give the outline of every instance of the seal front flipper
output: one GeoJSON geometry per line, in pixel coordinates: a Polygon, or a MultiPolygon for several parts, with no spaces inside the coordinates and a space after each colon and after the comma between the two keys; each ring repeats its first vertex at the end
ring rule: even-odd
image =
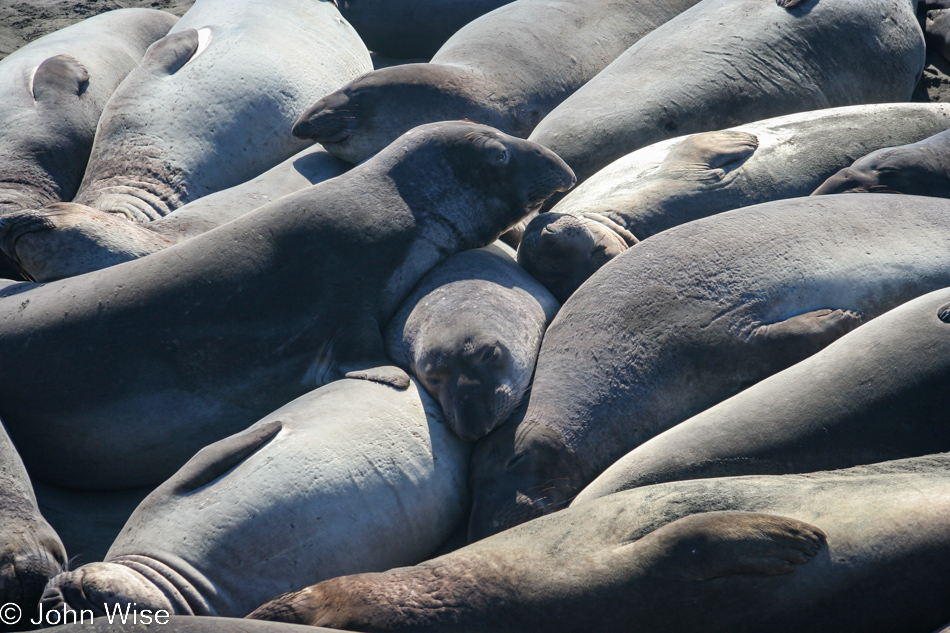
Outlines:
{"type": "Polygon", "coordinates": [[[729,576],[743,575],[754,576],[774,576],[793,572],[796,567],[812,560],[826,542],[827,536],[820,528],[798,520],[774,515],[734,511],[723,511],[691,515],[672,522],[656,530],[627,546],[641,560],[646,560],[651,575],[666,580],[686,582],[698,582],[729,576]]]}
{"type": "Polygon", "coordinates": [[[401,390],[407,389],[410,384],[409,376],[405,371],[393,365],[387,356],[381,331],[378,322],[369,316],[358,320],[348,328],[347,335],[342,338],[347,348],[340,350],[339,367],[345,378],[368,380],[391,386],[401,390]]]}
{"type": "Polygon", "coordinates": [[[754,135],[746,132],[725,130],[698,134],[691,136],[676,144],[670,151],[660,167],[659,172],[686,166],[704,166],[711,170],[721,169],[730,165],[735,167],[754,153],[759,145],[758,138],[754,135]]]}
{"type": "Polygon", "coordinates": [[[199,45],[199,34],[196,29],[190,28],[167,36],[151,45],[147,50],[141,64],[143,68],[166,73],[170,75],[182,68],[197,52],[199,45]]]}
{"type": "Polygon", "coordinates": [[[81,95],[88,85],[90,77],[86,69],[79,60],[70,55],[63,54],[52,57],[44,61],[35,71],[32,83],[32,91],[34,100],[38,102],[47,101],[54,101],[63,96],[70,96],[75,97],[81,95]]]}
{"type": "Polygon", "coordinates": [[[793,9],[798,7],[809,0],[776,0],[776,4],[781,7],[787,9],[793,9]]]}
{"type": "Polygon", "coordinates": [[[280,432],[282,425],[281,421],[275,420],[263,424],[255,425],[244,431],[214,443],[202,449],[177,472],[165,485],[171,487],[174,494],[187,494],[213,481],[234,467],[262,447],[280,432]]]}
{"type": "Polygon", "coordinates": [[[770,349],[779,352],[784,349],[790,353],[794,359],[787,366],[820,350],[860,325],[863,317],[857,311],[845,309],[821,309],[800,314],[779,322],[761,325],[755,328],[749,338],[750,342],[760,342],[767,343],[770,349]]]}

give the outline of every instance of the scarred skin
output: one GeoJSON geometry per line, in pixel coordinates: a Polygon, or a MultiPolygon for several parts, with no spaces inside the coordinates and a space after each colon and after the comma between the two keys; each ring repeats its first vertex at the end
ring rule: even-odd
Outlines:
{"type": "Polygon", "coordinates": [[[630,630],[631,622],[644,631],[700,630],[727,633],[860,630],[875,633],[928,633],[945,620],[950,592],[950,537],[944,527],[950,512],[946,454],[839,471],[794,476],[726,478],[664,484],[623,492],[526,524],[415,567],[333,579],[275,599],[256,610],[248,617],[376,633],[457,631],[461,633],[602,632],[630,630]]]}
{"type": "Polygon", "coordinates": [[[916,0],[807,0],[777,3],[773,0],[706,0],[648,34],[544,118],[529,137],[557,152],[576,171],[580,183],[619,157],[656,142],[681,135],[724,128],[786,114],[841,106],[909,100],[924,67],[925,43],[914,10],[916,0]]]}
{"type": "Polygon", "coordinates": [[[892,193],[950,198],[950,130],[934,135],[918,142],[897,147],[889,147],[875,151],[861,158],[832,176],[814,191],[812,195],[822,195],[844,193],[892,193]]]}
{"type": "Polygon", "coordinates": [[[578,504],[622,490],[669,481],[755,474],[783,474],[835,469],[917,456],[950,450],[950,431],[945,423],[950,391],[941,387],[950,369],[950,289],[941,289],[903,304],[839,339],[818,353],[679,424],[626,454],[584,489],[572,503],[578,504]]]}
{"type": "Polygon", "coordinates": [[[440,402],[450,428],[465,441],[475,441],[509,418],[529,388],[544,330],[559,308],[557,301],[497,245],[456,254],[432,270],[420,283],[393,318],[387,330],[387,352],[394,361],[419,379],[428,392],[440,402]]]}
{"type": "Polygon", "coordinates": [[[348,372],[387,364],[380,331],[423,274],[454,252],[488,245],[555,191],[573,186],[573,175],[563,162],[544,148],[469,122],[444,122],[415,129],[373,159],[343,175],[285,197],[211,231],[144,258],[77,277],[41,285],[21,284],[6,288],[0,297],[0,358],[17,360],[0,364],[0,414],[34,475],[49,483],[92,489],[154,484],[164,480],[201,447],[244,428],[285,403],[348,372]]]}
{"type": "Polygon", "coordinates": [[[473,457],[472,477],[474,497],[469,536],[474,540],[562,507],[612,463],[647,440],[753,384],[806,358],[862,323],[924,293],[950,285],[950,201],[935,198],[853,195],[789,199],[731,211],[669,229],[633,246],[595,274],[570,297],[545,333],[525,418],[514,429],[503,426],[479,442],[473,457]]]}
{"type": "Polygon", "coordinates": [[[648,0],[517,0],[465,26],[440,48],[429,64],[406,64],[370,72],[317,102],[302,115],[294,127],[294,135],[315,140],[339,157],[355,164],[374,154],[405,131],[423,123],[464,118],[490,125],[515,136],[526,137],[542,118],[647,33],[697,3],[698,0],[669,0],[661,3],[648,0]]]}
{"type": "Polygon", "coordinates": [[[663,141],[624,156],[595,174],[546,213],[539,214],[528,226],[518,253],[518,262],[562,301],[610,259],[642,240],[677,225],[729,210],[775,200],[805,196],[836,171],[870,151],[883,147],[918,141],[948,128],[948,104],[914,104],[861,105],[795,114],[721,130],[663,141]]]}

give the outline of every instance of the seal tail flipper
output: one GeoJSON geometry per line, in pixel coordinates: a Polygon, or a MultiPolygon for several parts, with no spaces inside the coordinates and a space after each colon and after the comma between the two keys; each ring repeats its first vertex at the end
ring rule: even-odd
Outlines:
{"type": "Polygon", "coordinates": [[[820,528],[796,519],[766,514],[732,511],[723,511],[691,515],[672,522],[621,548],[631,548],[631,553],[650,567],[650,575],[672,581],[695,582],[730,576],[775,576],[789,573],[812,560],[827,541],[827,536],[820,528]]]}
{"type": "Polygon", "coordinates": [[[0,249],[24,276],[32,281],[43,282],[74,276],[135,259],[170,246],[174,242],[146,228],[133,224],[119,215],[102,212],[85,206],[72,203],[56,203],[43,209],[18,211],[4,216],[0,221],[0,249]]]}
{"type": "Polygon", "coordinates": [[[83,93],[89,82],[90,77],[85,67],[74,56],[62,54],[50,58],[41,63],[34,73],[32,81],[32,93],[35,102],[52,102],[64,96],[77,97],[83,93]]]}
{"type": "Polygon", "coordinates": [[[257,424],[244,431],[214,443],[202,449],[177,472],[165,485],[171,487],[173,494],[188,494],[220,477],[261,448],[279,433],[283,425],[278,419],[261,424],[257,424]]]}

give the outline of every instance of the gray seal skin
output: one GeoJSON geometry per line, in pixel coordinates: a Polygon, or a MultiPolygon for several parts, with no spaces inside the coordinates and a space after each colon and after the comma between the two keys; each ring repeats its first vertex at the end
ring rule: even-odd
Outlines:
{"type": "Polygon", "coordinates": [[[269,415],[246,431],[205,448],[138,506],[103,561],[61,574],[51,580],[41,602],[45,610],[91,610],[97,617],[133,601],[137,610],[163,610],[180,615],[243,616],[272,597],[327,578],[414,564],[426,559],[465,520],[469,499],[466,480],[471,447],[449,432],[438,405],[414,382],[405,390],[362,380],[340,380],[305,395],[269,415]]]}
{"type": "Polygon", "coordinates": [[[797,112],[860,104],[909,101],[924,66],[925,42],[914,12],[915,0],[797,0],[778,7],[775,0],[705,0],[643,38],[542,120],[529,138],[554,150],[574,169],[581,182],[615,160],[639,148],[674,136],[728,128],[736,125],[797,112]]]}
{"type": "Polygon", "coordinates": [[[661,3],[648,0],[518,0],[468,24],[452,37],[427,64],[407,64],[370,72],[317,102],[299,118],[292,131],[297,136],[316,140],[337,156],[355,164],[378,152],[402,133],[419,124],[450,119],[470,119],[522,138],[549,112],[648,32],[695,4],[699,0],[669,0],[661,3]]]}
{"type": "Polygon", "coordinates": [[[754,474],[783,474],[835,469],[935,453],[950,450],[950,431],[945,424],[950,394],[943,386],[950,369],[950,289],[942,289],[908,302],[853,331],[816,354],[681,423],[628,453],[587,486],[572,503],[576,504],[625,489],[669,481],[754,474]]]}
{"type": "Polygon", "coordinates": [[[500,427],[476,446],[471,475],[474,495],[470,534],[473,540],[560,508],[623,455],[662,432],[816,352],[860,324],[918,296],[950,284],[950,200],[910,196],[858,195],[796,198],[734,210],[669,229],[630,248],[601,269],[573,294],[546,331],[524,420],[514,428],[500,427]]]}
{"type": "Polygon", "coordinates": [[[439,401],[449,427],[464,441],[475,441],[509,418],[525,396],[529,388],[544,331],[560,306],[549,292],[522,269],[500,246],[490,246],[453,255],[427,274],[399,309],[387,328],[386,341],[389,358],[417,378],[432,397],[439,401]]]}
{"type": "MultiPolygon", "coordinates": [[[[416,128],[374,158],[340,176],[289,195],[211,231],[144,258],[58,282],[7,286],[0,294],[0,358],[9,359],[0,366],[0,413],[32,474],[44,482],[81,489],[108,489],[156,484],[170,476],[201,447],[243,429],[285,403],[348,372],[387,364],[381,330],[427,270],[455,252],[487,245],[554,192],[573,186],[573,173],[553,153],[532,143],[468,122],[445,122],[416,128]]],[[[392,373],[368,377],[407,386],[406,373],[393,367],[392,373]]]]}
{"type": "Polygon", "coordinates": [[[870,151],[887,146],[918,141],[950,127],[950,107],[946,104],[878,104],[839,108],[789,115],[720,131],[708,132],[657,143],[627,155],[604,168],[562,199],[550,212],[537,215],[527,228],[517,257],[520,264],[562,301],[610,259],[641,240],[679,224],[733,209],[775,200],[805,196],[837,170],[870,151]]]}
{"type": "Polygon", "coordinates": [[[246,182],[298,152],[307,145],[288,133],[301,109],[373,68],[368,51],[330,0],[197,0],[166,37],[151,46],[138,68],[127,76],[104,109],[82,185],[73,202],[122,215],[136,222],[155,220],[198,198],[246,182]]]}
{"type": "Polygon", "coordinates": [[[894,147],[889,147],[872,152],[830,177],[814,191],[812,195],[822,195],[844,193],[898,193],[949,198],[950,194],[950,129],[915,143],[894,147]]]}
{"type": "Polygon", "coordinates": [[[21,209],[39,208],[63,200],[71,200],[80,185],[92,145],[98,120],[107,101],[121,81],[139,62],[150,44],[164,36],[177,20],[174,15],[149,9],[119,9],[86,20],[41,38],[18,50],[0,62],[0,184],[0,216],[21,209]]]}
{"type": "Polygon", "coordinates": [[[337,4],[342,15],[356,30],[369,49],[375,53],[397,58],[431,58],[453,34],[470,22],[513,0],[432,0],[409,2],[393,2],[389,0],[338,0],[337,4]]]}
{"type": "MultiPolygon", "coordinates": [[[[18,454],[4,428],[0,423],[0,605],[4,605],[6,619],[8,615],[6,605],[11,603],[19,607],[24,615],[32,619],[36,612],[38,601],[48,580],[60,572],[66,562],[66,552],[58,535],[40,513],[28,475],[18,454]]],[[[0,626],[0,630],[21,630],[28,627],[7,627],[4,621],[0,626]]]]}
{"type": "Polygon", "coordinates": [[[941,455],[809,475],[734,477],[662,484],[618,493],[534,521],[415,567],[333,579],[266,603],[248,617],[378,633],[454,631],[461,633],[667,631],[706,631],[726,633],[769,633],[865,631],[872,633],[928,633],[947,620],[950,591],[950,536],[945,528],[950,515],[950,457],[941,455]]]}
{"type": "Polygon", "coordinates": [[[0,251],[13,262],[22,273],[32,281],[44,282],[78,275],[142,257],[203,233],[286,195],[344,173],[352,166],[336,158],[317,145],[304,150],[250,181],[198,199],[157,220],[146,223],[131,223],[123,216],[72,203],[53,204],[43,209],[14,212],[4,217],[0,227],[0,251]]]}
{"type": "Polygon", "coordinates": [[[118,616],[110,623],[107,618],[96,618],[91,623],[87,615],[84,623],[73,623],[55,628],[57,632],[66,633],[157,633],[161,631],[167,633],[325,633],[327,629],[316,627],[308,627],[276,622],[252,621],[233,618],[183,616],[170,616],[167,621],[163,618],[161,623],[140,621],[133,623],[131,615],[124,624],[118,616]]]}

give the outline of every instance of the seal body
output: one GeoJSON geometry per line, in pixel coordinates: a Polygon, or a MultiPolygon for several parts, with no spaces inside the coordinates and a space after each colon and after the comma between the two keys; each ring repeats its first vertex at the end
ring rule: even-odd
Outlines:
{"type": "Polygon", "coordinates": [[[860,630],[878,633],[928,633],[945,620],[950,588],[950,540],[944,528],[950,513],[950,458],[937,456],[806,475],[736,477],[664,484],[617,493],[531,522],[418,566],[333,579],[264,604],[249,617],[374,632],[420,632],[454,630],[467,632],[600,632],[630,630],[630,622],[646,631],[704,630],[729,633],[860,630]]]}
{"type": "Polygon", "coordinates": [[[163,610],[180,615],[243,616],[271,597],[319,580],[362,571],[378,571],[422,561],[463,522],[468,503],[467,478],[469,447],[447,429],[437,404],[414,382],[406,390],[362,380],[340,380],[305,395],[262,419],[248,430],[203,449],[176,474],[145,499],[126,524],[104,561],[58,575],[49,585],[43,601],[47,610],[88,609],[102,616],[114,606],[135,601],[137,609],[163,610]]]}
{"type": "Polygon", "coordinates": [[[595,274],[567,301],[545,334],[525,418],[516,428],[501,428],[482,440],[473,459],[474,504],[469,536],[477,538],[560,508],[616,460],[654,436],[817,351],[860,324],[922,294],[950,285],[948,254],[950,235],[950,202],[936,198],[851,195],[783,200],[728,212],[669,229],[627,250],[595,274]]]}
{"type": "Polygon", "coordinates": [[[128,75],[104,109],[86,173],[74,202],[121,214],[136,222],[153,220],[205,195],[246,182],[301,150],[306,144],[287,134],[302,108],[372,68],[369,52],[329,0],[255,1],[198,0],[167,35],[151,47],[138,69],[128,75]]]}
{"type": "Polygon", "coordinates": [[[376,153],[408,129],[429,122],[464,118],[490,125],[515,136],[527,137],[539,120],[647,33],[695,4],[699,0],[674,0],[658,3],[647,0],[518,0],[468,24],[452,37],[427,64],[407,64],[378,70],[363,76],[317,102],[301,116],[293,130],[296,135],[318,141],[337,156],[355,164],[376,153]]]}
{"type": "Polygon", "coordinates": [[[808,0],[788,9],[772,0],[705,0],[639,41],[540,122],[530,138],[554,150],[572,166],[581,181],[627,153],[673,136],[719,129],[796,112],[851,105],[909,100],[924,67],[925,43],[911,0],[808,0]]]}
{"type": "Polygon", "coordinates": [[[950,289],[942,289],[917,298],[871,321],[812,356],[664,432],[618,460],[579,494],[574,504],[629,488],[669,481],[753,474],[779,474],[828,470],[935,453],[950,449],[950,432],[944,423],[950,397],[941,384],[950,368],[950,289]]]}
{"type": "Polygon", "coordinates": [[[870,153],[830,177],[814,191],[814,196],[839,193],[897,193],[950,198],[950,129],[916,142],[897,147],[887,147],[870,153]]]}
{"type": "Polygon", "coordinates": [[[530,385],[544,330],[559,308],[557,301],[497,245],[453,255],[427,274],[399,309],[387,328],[387,350],[389,357],[416,377],[431,395],[439,401],[449,426],[458,436],[467,441],[477,440],[510,417],[525,396],[530,385]]]}
{"type": "Polygon", "coordinates": [[[456,32],[470,22],[513,0],[430,0],[422,2],[391,2],[384,0],[342,0],[338,5],[341,13],[354,27],[369,49],[376,53],[395,58],[430,58],[456,32]]]}
{"type": "Polygon", "coordinates": [[[4,428],[0,424],[0,536],[0,598],[4,607],[4,619],[9,616],[8,607],[11,603],[20,609],[22,615],[32,618],[36,613],[38,601],[48,580],[57,574],[66,562],[66,552],[58,535],[40,513],[29,477],[19,456],[4,428]]]}
{"type": "Polygon", "coordinates": [[[874,104],[794,114],[733,128],[662,141],[623,157],[596,173],[547,212],[533,219],[519,248],[518,261],[562,301],[605,263],[639,241],[671,227],[728,210],[781,199],[805,196],[834,172],[874,149],[921,140],[950,126],[950,107],[946,104],[874,104]]]}
{"type": "Polygon", "coordinates": [[[0,216],[21,209],[40,208],[52,203],[72,199],[80,185],[92,145],[97,123],[107,101],[121,81],[140,61],[149,45],[164,36],[177,20],[174,15],[149,9],[121,9],[93,17],[41,38],[16,51],[0,63],[0,164],[0,216]]]}
{"type": "MultiPolygon", "coordinates": [[[[201,447],[244,428],[285,403],[349,372],[386,363],[381,328],[427,270],[456,251],[487,245],[555,191],[572,186],[573,174],[554,154],[536,145],[476,124],[447,122],[417,128],[369,161],[343,175],[282,198],[213,230],[139,260],[58,282],[7,286],[0,295],[0,352],[0,411],[33,474],[48,483],[90,490],[155,484],[167,478],[201,447]],[[108,376],[91,388],[90,376],[108,376]],[[57,459],[67,450],[71,460],[57,459]]],[[[381,380],[408,383],[404,371],[381,380]]]]}
{"type": "Polygon", "coordinates": [[[200,198],[157,220],[145,223],[131,223],[123,216],[76,204],[60,203],[41,209],[15,212],[6,216],[0,230],[0,250],[34,281],[44,282],[78,275],[142,257],[212,229],[283,196],[341,174],[351,166],[334,157],[320,146],[308,148],[250,181],[200,198]]]}

